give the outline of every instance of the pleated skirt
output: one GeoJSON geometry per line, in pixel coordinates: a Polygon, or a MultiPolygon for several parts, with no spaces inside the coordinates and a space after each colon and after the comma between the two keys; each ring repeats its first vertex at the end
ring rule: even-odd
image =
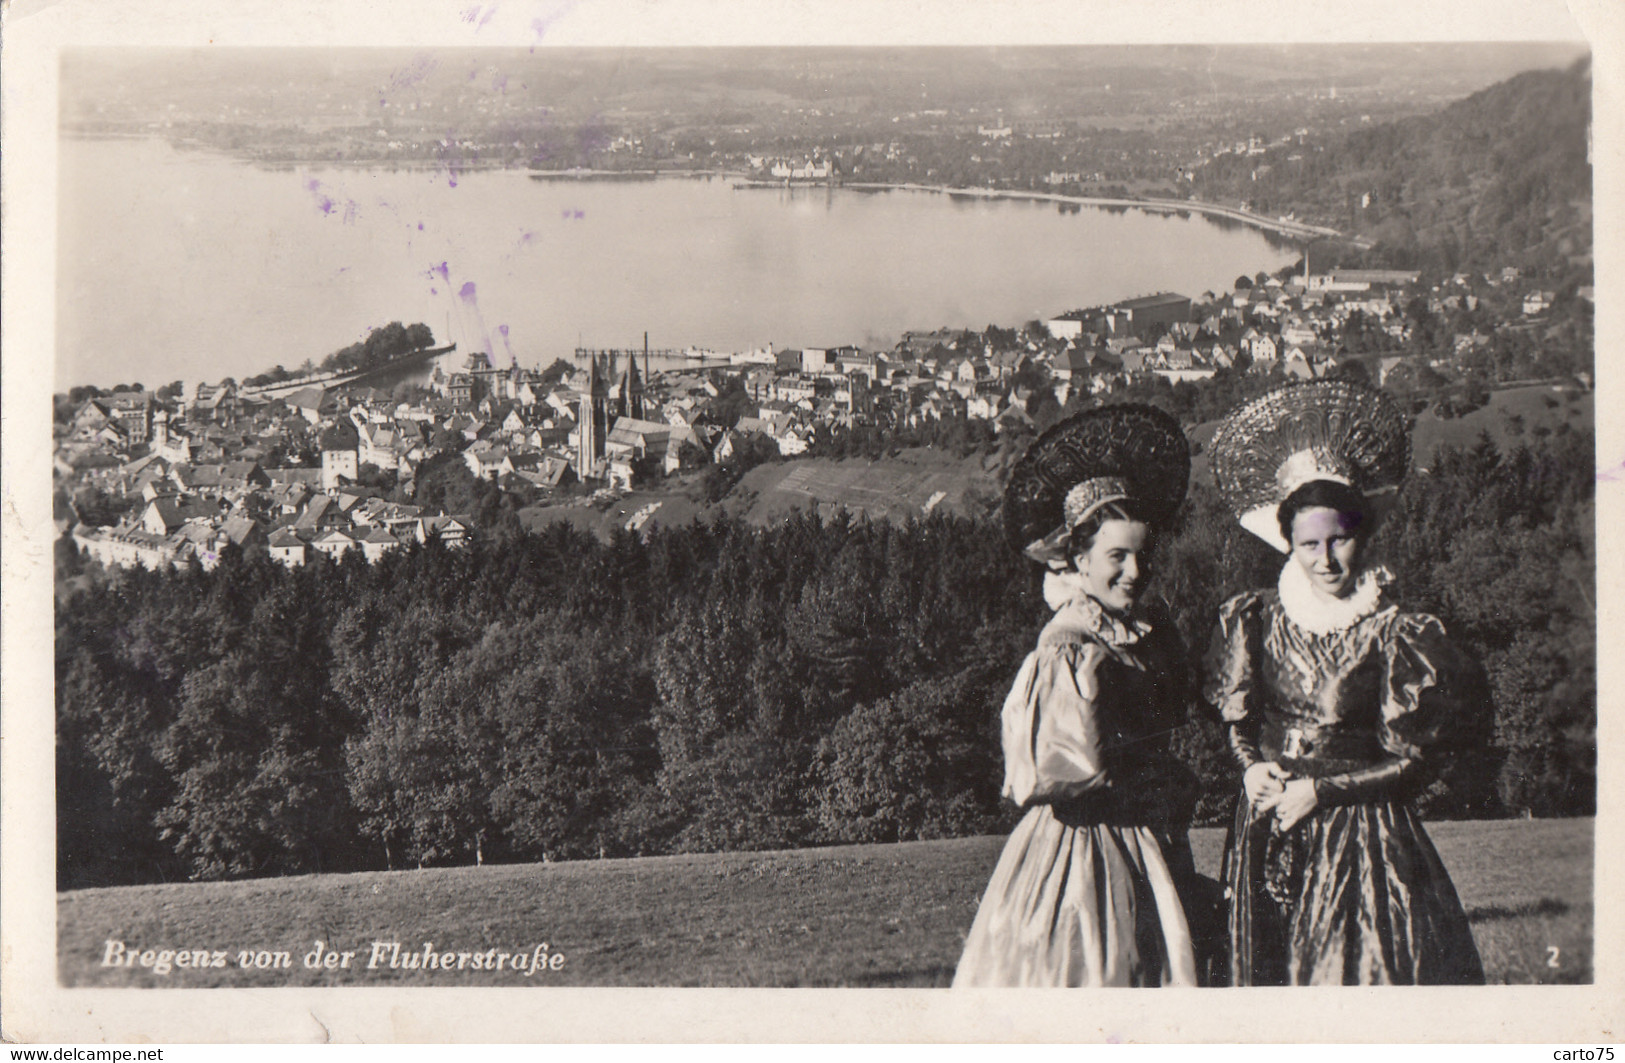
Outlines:
{"type": "Polygon", "coordinates": [[[1253,818],[1243,795],[1227,840],[1222,876],[1229,896],[1230,976],[1233,985],[1296,985],[1483,984],[1483,969],[1465,912],[1436,850],[1408,802],[1392,800],[1317,809],[1284,835],[1272,830],[1272,817],[1253,818]]]}
{"type": "Polygon", "coordinates": [[[1006,843],[974,918],[953,982],[955,987],[1076,987],[1197,985],[1197,968],[1191,934],[1165,847],[1167,835],[1143,826],[1064,823],[1047,804],[1030,809],[1006,843]]]}

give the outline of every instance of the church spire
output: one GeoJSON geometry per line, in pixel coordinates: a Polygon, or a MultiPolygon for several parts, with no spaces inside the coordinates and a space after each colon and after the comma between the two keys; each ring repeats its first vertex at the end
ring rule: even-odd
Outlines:
{"type": "Polygon", "coordinates": [[[594,398],[599,398],[607,395],[604,377],[601,371],[599,358],[595,354],[591,361],[591,367],[589,387],[589,395],[594,398]]]}
{"type": "Polygon", "coordinates": [[[643,385],[635,356],[627,359],[627,366],[620,379],[618,387],[620,414],[638,420],[644,419],[645,410],[643,385]]]}
{"type": "Polygon", "coordinates": [[[577,474],[581,480],[595,478],[605,453],[609,418],[607,390],[598,357],[594,356],[591,361],[587,392],[582,395],[579,407],[578,432],[577,474]]]}

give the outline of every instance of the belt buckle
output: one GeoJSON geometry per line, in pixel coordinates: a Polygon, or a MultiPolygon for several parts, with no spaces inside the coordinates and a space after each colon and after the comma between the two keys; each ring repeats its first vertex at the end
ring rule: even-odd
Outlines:
{"type": "Polygon", "coordinates": [[[1298,728],[1287,728],[1284,734],[1282,756],[1292,758],[1299,758],[1308,756],[1314,744],[1304,731],[1298,728]]]}

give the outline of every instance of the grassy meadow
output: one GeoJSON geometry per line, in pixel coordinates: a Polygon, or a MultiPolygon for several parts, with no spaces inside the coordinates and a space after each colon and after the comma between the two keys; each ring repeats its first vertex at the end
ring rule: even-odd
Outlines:
{"type": "Polygon", "coordinates": [[[1513,388],[1492,392],[1485,406],[1457,418],[1443,419],[1431,409],[1416,417],[1412,447],[1419,465],[1428,465],[1434,451],[1441,445],[1472,447],[1486,433],[1502,451],[1521,443],[1533,442],[1537,435],[1553,430],[1560,424],[1567,423],[1576,428],[1592,429],[1594,421],[1594,394],[1570,388],[1540,385],[1513,388]]]}
{"type": "Polygon", "coordinates": [[[1014,455],[1006,453],[961,457],[933,448],[909,448],[883,460],[810,458],[770,462],[753,468],[721,503],[709,505],[702,500],[701,476],[689,473],[673,477],[657,487],[632,492],[600,507],[579,499],[567,504],[529,506],[519,512],[525,528],[536,531],[560,520],[604,538],[639,516],[638,527],[679,527],[694,521],[728,514],[759,528],[783,519],[792,512],[820,505],[864,513],[873,520],[902,520],[938,509],[964,516],[981,516],[1003,488],[1004,467],[1014,455]]]}
{"type": "MultiPolygon", "coordinates": [[[[1004,839],[979,837],[903,844],[282,878],[225,883],[156,885],[71,891],[58,895],[58,978],[66,986],[244,987],[302,985],[840,986],[940,986],[948,983],[981,892],[1004,839]],[[206,954],[211,967],[177,966],[160,975],[154,962],[162,949],[206,954]],[[453,953],[451,969],[403,969],[404,957],[421,958],[428,942],[436,958],[453,953]],[[104,965],[110,941],[122,943],[130,965],[104,965]],[[318,939],[325,952],[306,965],[318,939]]],[[[1586,820],[1440,822],[1429,828],[1462,896],[1492,983],[1590,982],[1591,978],[1593,822],[1586,820]]],[[[1198,870],[1216,876],[1224,832],[1205,828],[1191,833],[1198,870]]]]}

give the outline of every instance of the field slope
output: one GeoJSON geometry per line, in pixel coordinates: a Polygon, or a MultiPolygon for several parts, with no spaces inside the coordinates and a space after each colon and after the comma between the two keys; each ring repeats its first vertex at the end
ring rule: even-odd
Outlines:
{"type": "MultiPolygon", "coordinates": [[[[63,893],[58,900],[59,977],[68,986],[502,985],[701,986],[934,986],[947,984],[1002,838],[976,838],[793,851],[701,855],[96,889],[63,893]],[[156,955],[164,949],[204,952],[224,965],[155,972],[156,955]],[[421,957],[427,943],[436,957],[452,953],[452,970],[402,970],[404,956],[421,957]],[[318,939],[326,950],[354,952],[347,967],[306,966],[318,939]],[[545,942],[547,955],[565,957],[529,974],[510,969],[516,954],[529,966],[545,942]],[[501,970],[474,970],[475,955],[490,963],[505,952],[501,970]],[[132,965],[103,965],[119,948],[132,965]],[[376,941],[384,945],[376,967],[368,968],[376,941]]],[[[1591,980],[1593,823],[1589,820],[1437,823],[1430,828],[1466,906],[1492,981],[1518,983],[1591,980]]],[[[1199,871],[1216,875],[1223,832],[1209,829],[1192,832],[1199,871]]]]}
{"type": "Polygon", "coordinates": [[[751,469],[718,504],[702,502],[699,478],[692,474],[675,477],[656,487],[635,491],[600,505],[577,499],[569,504],[528,506],[519,513],[523,524],[534,531],[561,520],[606,539],[618,528],[651,530],[662,525],[672,527],[728,515],[757,527],[773,525],[797,510],[818,512],[826,518],[839,511],[900,523],[935,511],[966,517],[981,517],[992,511],[1002,491],[1014,453],[1006,446],[990,453],[960,457],[945,450],[925,447],[903,449],[894,455],[873,461],[861,458],[800,458],[766,463],[751,469]]]}

